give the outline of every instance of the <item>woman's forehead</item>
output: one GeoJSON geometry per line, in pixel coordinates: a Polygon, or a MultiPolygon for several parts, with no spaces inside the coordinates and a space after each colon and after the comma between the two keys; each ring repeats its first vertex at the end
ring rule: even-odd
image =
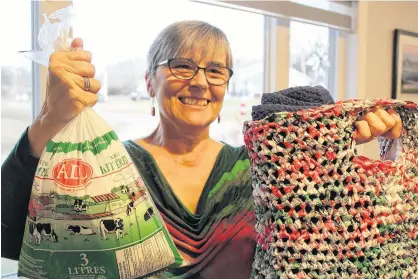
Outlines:
{"type": "Polygon", "coordinates": [[[184,58],[192,60],[198,65],[206,65],[210,64],[222,66],[226,67],[227,65],[227,56],[225,52],[219,52],[213,53],[194,51],[190,51],[188,52],[180,53],[180,54],[176,56],[179,57],[184,58]]]}
{"type": "Polygon", "coordinates": [[[175,57],[180,57],[190,59],[194,61],[198,65],[202,65],[215,64],[226,67],[228,63],[227,59],[228,59],[227,47],[221,45],[217,45],[210,42],[206,44],[202,43],[186,48],[180,49],[175,57]]]}

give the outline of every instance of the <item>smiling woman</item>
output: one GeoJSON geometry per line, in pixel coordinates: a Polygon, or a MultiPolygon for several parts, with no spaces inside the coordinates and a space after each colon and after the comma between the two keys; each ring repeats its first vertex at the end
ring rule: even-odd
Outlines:
{"type": "Polygon", "coordinates": [[[146,75],[147,89],[151,97],[156,99],[159,105],[160,115],[160,127],[165,126],[174,132],[183,130],[179,127],[187,125],[197,133],[202,132],[198,128],[206,129],[219,115],[225,95],[227,84],[232,75],[232,56],[228,41],[224,33],[217,28],[204,22],[196,21],[183,21],[167,26],[159,35],[150,48],[148,56],[148,69],[146,75]]]}
{"type": "MultiPolygon", "coordinates": [[[[202,20],[220,28],[227,36],[234,56],[228,65],[221,65],[235,70],[229,82],[225,96],[223,109],[219,113],[222,120],[218,124],[215,120],[210,129],[211,135],[215,138],[236,146],[242,145],[241,121],[250,117],[248,107],[258,102],[259,98],[253,95],[263,92],[264,76],[264,15],[185,0],[171,1],[152,1],[146,4],[136,1],[128,1],[126,5],[116,5],[112,2],[75,0],[76,17],[74,27],[74,36],[83,38],[86,48],[93,52],[93,59],[97,72],[96,77],[102,82],[102,88],[99,93],[99,102],[94,109],[114,128],[120,138],[124,140],[146,136],[154,130],[158,124],[160,115],[158,111],[159,105],[157,98],[154,99],[156,116],[152,117],[152,100],[148,93],[144,82],[145,72],[158,65],[147,64],[147,53],[156,35],[168,25],[179,20],[202,20]],[[91,11],[96,9],[100,6],[101,13],[95,14],[95,22],[91,21],[91,11]],[[120,32],[128,26],[132,33],[126,36],[120,32]],[[114,21],[107,20],[110,13],[114,21]],[[159,17],[155,18],[155,11],[158,11],[159,17]],[[163,2],[164,9],[160,9],[163,2]]],[[[215,42],[194,40],[191,33],[187,43],[169,51],[171,55],[156,58],[155,63],[162,63],[171,58],[190,57],[190,50],[197,49],[208,53],[193,52],[192,60],[199,66],[204,67],[210,66],[198,63],[198,56],[208,56],[214,63],[213,54],[227,46],[215,42]],[[200,48],[210,42],[215,48],[200,48]],[[180,48],[187,51],[181,53],[180,48]]],[[[203,33],[194,36],[204,37],[203,33]]],[[[163,67],[169,67],[166,63],[163,67]]]]}
{"type": "MultiPolygon", "coordinates": [[[[228,68],[232,63],[231,51],[225,35],[219,28],[202,21],[180,21],[170,25],[159,34],[150,48],[148,62],[150,71],[146,73],[147,93],[158,101],[159,111],[159,122],[155,130],[147,136],[134,141],[124,141],[125,146],[136,167],[140,172],[177,248],[185,261],[181,268],[171,268],[161,276],[165,278],[217,278],[223,276],[230,278],[249,278],[251,271],[251,265],[255,248],[254,214],[252,206],[248,156],[243,147],[234,147],[209,136],[210,125],[220,113],[232,70],[228,68]],[[202,48],[181,49],[190,36],[175,31],[185,27],[202,48]],[[177,35],[177,45],[169,45],[169,36],[177,35]],[[173,63],[180,57],[189,63],[173,63]],[[225,48],[215,48],[214,45],[225,45],[225,48]],[[200,42],[207,39],[206,45],[200,42]]],[[[75,50],[70,52],[57,51],[51,55],[49,71],[48,96],[41,113],[23,135],[2,167],[2,173],[8,173],[7,180],[1,180],[5,199],[13,202],[2,205],[3,211],[14,212],[13,217],[4,218],[6,242],[7,246],[2,245],[2,253],[7,251],[7,258],[18,259],[27,212],[27,206],[33,179],[40,157],[48,142],[65,126],[87,106],[93,106],[97,100],[97,92],[101,86],[88,88],[77,82],[87,75],[91,83],[99,83],[94,77],[94,67],[91,61],[91,53],[83,49],[83,41],[76,37],[71,45],[75,50]]],[[[45,217],[37,213],[36,222],[45,217]]]]}

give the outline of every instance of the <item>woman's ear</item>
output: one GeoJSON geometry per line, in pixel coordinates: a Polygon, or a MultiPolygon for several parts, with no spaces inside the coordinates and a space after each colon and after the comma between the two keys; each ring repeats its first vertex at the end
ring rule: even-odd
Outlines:
{"type": "Polygon", "coordinates": [[[147,71],[145,75],[145,78],[147,91],[151,98],[154,98],[155,96],[154,90],[152,89],[151,78],[149,72],[147,71]]]}

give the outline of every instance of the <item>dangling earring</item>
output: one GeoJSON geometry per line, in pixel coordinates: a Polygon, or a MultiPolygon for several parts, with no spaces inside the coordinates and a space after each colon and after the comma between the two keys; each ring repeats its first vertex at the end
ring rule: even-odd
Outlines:
{"type": "Polygon", "coordinates": [[[153,96],[152,100],[152,104],[151,113],[152,116],[155,116],[155,105],[154,107],[155,102],[155,98],[153,96]]]}
{"type": "Polygon", "coordinates": [[[220,114],[219,113],[217,119],[218,121],[218,125],[220,123],[221,119],[220,114]]]}

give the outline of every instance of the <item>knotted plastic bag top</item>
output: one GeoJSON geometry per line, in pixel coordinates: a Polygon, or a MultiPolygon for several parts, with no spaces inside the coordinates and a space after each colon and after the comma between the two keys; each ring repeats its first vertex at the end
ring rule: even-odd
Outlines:
{"type": "Polygon", "coordinates": [[[44,22],[38,34],[38,43],[41,50],[22,51],[22,52],[25,57],[41,65],[48,67],[51,54],[55,51],[70,51],[71,40],[70,31],[72,27],[75,16],[74,7],[70,5],[66,7],[55,11],[50,14],[45,13],[43,14],[44,22]]]}
{"type": "Polygon", "coordinates": [[[274,113],[261,120],[244,122],[245,145],[251,160],[253,194],[257,219],[257,245],[252,278],[418,278],[418,217],[418,114],[417,103],[380,99],[376,100],[350,100],[303,111],[274,113]],[[375,105],[387,108],[393,107],[400,114],[403,124],[400,153],[396,161],[372,160],[357,154],[353,137],[355,130],[354,122],[375,105]]]}

